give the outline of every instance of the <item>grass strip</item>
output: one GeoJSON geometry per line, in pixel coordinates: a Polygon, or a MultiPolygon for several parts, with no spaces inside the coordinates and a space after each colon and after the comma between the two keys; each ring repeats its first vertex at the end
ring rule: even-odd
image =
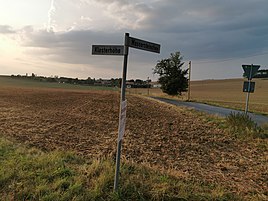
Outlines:
{"type": "Polygon", "coordinates": [[[120,184],[119,192],[113,193],[114,162],[108,159],[102,160],[91,160],[85,159],[73,153],[56,151],[46,153],[34,148],[30,148],[23,145],[11,142],[0,136],[0,197],[4,200],[103,200],[243,200],[240,196],[233,193],[229,190],[217,185],[205,183],[201,181],[188,181],[185,179],[172,176],[166,173],[161,173],[154,169],[135,164],[126,163],[122,163],[121,169],[120,184]]]}

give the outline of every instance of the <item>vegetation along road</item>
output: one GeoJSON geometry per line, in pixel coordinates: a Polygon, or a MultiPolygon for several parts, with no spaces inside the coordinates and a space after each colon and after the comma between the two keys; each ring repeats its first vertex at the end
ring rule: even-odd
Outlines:
{"type": "MultiPolygon", "coordinates": [[[[184,106],[193,108],[199,111],[206,112],[210,114],[215,114],[221,116],[228,116],[231,112],[234,113],[238,113],[242,111],[231,109],[215,106],[210,105],[201,103],[191,102],[186,102],[164,98],[154,97],[155,99],[168,103],[179,106],[184,106]]],[[[268,117],[263,115],[259,115],[251,113],[248,113],[248,114],[254,122],[255,121],[257,124],[261,125],[267,123],[268,123],[268,117]]]]}

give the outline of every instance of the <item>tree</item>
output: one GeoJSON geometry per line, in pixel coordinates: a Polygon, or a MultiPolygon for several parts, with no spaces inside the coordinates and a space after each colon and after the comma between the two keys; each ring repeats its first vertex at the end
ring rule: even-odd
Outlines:
{"type": "Polygon", "coordinates": [[[181,95],[182,92],[187,91],[188,85],[188,78],[187,80],[188,69],[184,70],[182,70],[182,65],[183,67],[184,62],[182,62],[183,57],[182,57],[180,52],[174,52],[176,53],[171,53],[170,57],[166,59],[163,59],[157,63],[154,69],[154,74],[158,74],[159,76],[158,82],[161,84],[161,88],[163,92],[168,94],[169,95],[181,95]]]}
{"type": "Polygon", "coordinates": [[[256,75],[253,76],[253,78],[268,78],[268,69],[261,69],[263,70],[258,70],[258,73],[257,71],[256,75]]]}

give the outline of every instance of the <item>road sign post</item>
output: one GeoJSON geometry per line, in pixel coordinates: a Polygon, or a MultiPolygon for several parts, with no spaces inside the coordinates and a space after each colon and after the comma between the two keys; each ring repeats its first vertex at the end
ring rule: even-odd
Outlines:
{"type": "Polygon", "coordinates": [[[129,47],[131,47],[157,53],[160,53],[160,45],[155,43],[150,42],[135,38],[131,37],[129,37],[129,33],[125,33],[124,46],[118,45],[92,45],[92,55],[120,55],[124,56],[123,66],[122,79],[121,87],[120,108],[119,115],[118,138],[117,146],[116,163],[115,173],[114,186],[114,191],[118,190],[119,177],[121,152],[122,140],[124,133],[125,129],[126,113],[126,100],[125,96],[126,86],[126,81],[127,69],[128,57],[129,47]]]}
{"type": "MultiPolygon", "coordinates": [[[[258,71],[258,70],[260,67],[260,65],[256,65],[250,64],[252,65],[242,65],[242,67],[244,71],[245,75],[248,79],[247,88],[246,104],[245,109],[245,113],[246,115],[248,111],[249,101],[249,96],[252,89],[251,81],[253,77],[258,71]]],[[[244,92],[244,89],[243,90],[244,92]]],[[[254,92],[254,89],[253,90],[254,92]]]]}
{"type": "Polygon", "coordinates": [[[119,178],[120,166],[121,151],[122,143],[122,136],[119,135],[124,135],[120,133],[120,125],[122,124],[121,111],[123,109],[122,104],[125,100],[126,101],[125,95],[126,83],[127,65],[128,59],[128,54],[129,48],[126,44],[129,36],[129,33],[125,33],[124,49],[124,53],[123,70],[121,88],[121,95],[120,104],[119,123],[118,140],[117,147],[116,162],[116,166],[114,184],[114,191],[117,191],[118,189],[119,178]]]}
{"type": "Polygon", "coordinates": [[[249,79],[247,94],[246,99],[245,114],[247,114],[248,110],[249,97],[250,93],[249,94],[251,82],[252,76],[252,67],[251,67],[249,79]]]}
{"type": "Polygon", "coordinates": [[[187,100],[190,101],[190,88],[191,90],[190,86],[191,72],[191,61],[189,61],[189,69],[188,74],[189,72],[188,85],[188,96],[187,100]]]}
{"type": "MultiPolygon", "coordinates": [[[[119,116],[120,116],[124,106],[124,102],[126,104],[125,100],[126,80],[127,67],[128,55],[129,47],[140,49],[157,53],[160,53],[160,45],[155,43],[153,43],[139,39],[131,37],[129,37],[129,33],[125,33],[124,50],[123,74],[122,78],[121,91],[121,97],[120,112],[119,116]]],[[[116,166],[114,184],[114,191],[117,191],[118,189],[119,178],[120,166],[121,151],[122,141],[123,134],[120,131],[120,127],[122,124],[122,118],[119,117],[119,122],[118,141],[116,159],[116,166]]]]}

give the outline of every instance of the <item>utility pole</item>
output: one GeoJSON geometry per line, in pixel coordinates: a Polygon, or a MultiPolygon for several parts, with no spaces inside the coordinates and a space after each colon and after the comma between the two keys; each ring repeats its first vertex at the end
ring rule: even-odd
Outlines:
{"type": "Polygon", "coordinates": [[[189,71],[188,84],[188,96],[187,101],[190,101],[190,86],[191,72],[191,61],[189,61],[189,71]]]}

